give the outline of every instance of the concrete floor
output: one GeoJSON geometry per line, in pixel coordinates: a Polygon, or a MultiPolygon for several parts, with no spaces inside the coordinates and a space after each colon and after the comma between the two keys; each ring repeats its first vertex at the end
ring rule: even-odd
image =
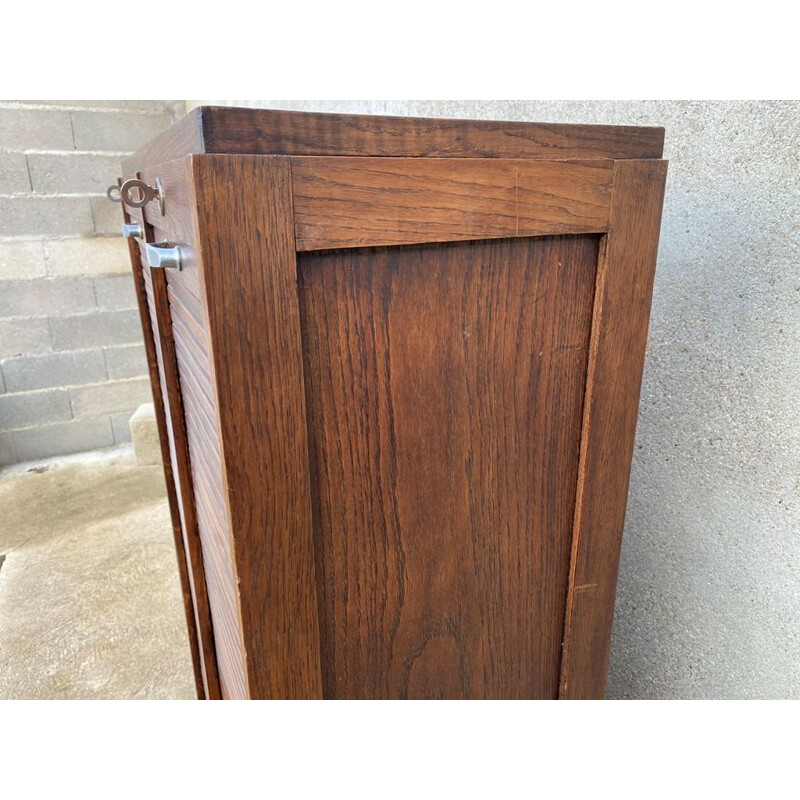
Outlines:
{"type": "Polygon", "coordinates": [[[196,697],[162,469],[135,465],[130,448],[4,469],[0,478],[0,699],[187,699],[196,697]]]}

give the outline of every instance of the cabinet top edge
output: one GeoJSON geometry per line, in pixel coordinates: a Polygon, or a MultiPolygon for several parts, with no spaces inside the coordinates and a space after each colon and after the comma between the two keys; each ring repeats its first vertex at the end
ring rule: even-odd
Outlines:
{"type": "Polygon", "coordinates": [[[196,153],[393,157],[526,158],[543,160],[590,159],[659,159],[663,155],[664,127],[650,127],[597,125],[361,115],[230,107],[202,106],[195,109],[149,142],[123,163],[125,173],[129,174],[144,167],[196,153]]]}

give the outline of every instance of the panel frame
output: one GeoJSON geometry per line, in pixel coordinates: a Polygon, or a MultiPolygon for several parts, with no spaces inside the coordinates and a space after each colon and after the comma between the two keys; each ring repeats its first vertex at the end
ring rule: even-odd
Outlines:
{"type": "Polygon", "coordinates": [[[559,699],[603,699],[607,677],[617,581],[656,264],[667,167],[665,160],[629,160],[615,162],[611,214],[598,265],[581,440],[572,553],[559,694],[559,699]]]}
{"type": "MultiPolygon", "coordinates": [[[[662,212],[667,162],[660,159],[532,162],[498,159],[485,162],[488,172],[480,160],[440,159],[292,158],[296,219],[298,249],[303,251],[492,238],[485,235],[493,226],[497,235],[516,236],[603,233],[596,277],[577,483],[559,690],[559,699],[601,699],[604,695],[610,648],[616,586],[662,212]],[[525,170],[534,189],[538,178],[549,185],[563,187],[550,226],[509,224],[508,212],[452,238],[445,236],[453,213],[487,214],[483,196],[453,190],[453,183],[476,185],[489,174],[495,184],[518,188],[520,170],[525,170]],[[441,226],[399,227],[390,212],[404,207],[409,190],[451,205],[438,209],[448,221],[441,226]],[[578,177],[608,204],[595,225],[574,221],[576,216],[564,189],[578,177]],[[357,221],[353,206],[375,224],[372,239],[347,233],[357,221]],[[372,207],[366,207],[364,191],[372,183],[377,189],[372,207]],[[319,229],[304,233],[305,217],[319,220],[319,229]],[[602,170],[608,170],[610,180],[605,184],[602,170]]],[[[502,207],[504,199],[501,192],[496,198],[502,207]]]]}
{"type": "MultiPolygon", "coordinates": [[[[243,656],[247,671],[248,698],[322,698],[310,493],[310,482],[296,255],[298,250],[328,249],[336,240],[319,237],[314,247],[296,240],[292,168],[297,159],[289,156],[204,154],[187,156],[193,186],[191,214],[204,281],[207,318],[212,344],[215,390],[224,411],[218,421],[232,548],[240,594],[243,656]],[[271,409],[260,408],[278,440],[264,443],[236,421],[253,413],[253,399],[259,392],[274,395],[271,409]],[[261,348],[278,354],[266,364],[253,357],[247,334],[264,325],[270,340],[261,348]],[[246,370],[259,391],[236,395],[235,382],[246,370]],[[267,580],[264,567],[277,552],[280,570],[267,580]],[[262,369],[267,365],[287,389],[279,391],[262,369]],[[279,486],[273,491],[262,491],[277,474],[279,486]],[[269,527],[273,519],[283,519],[282,525],[269,527]],[[244,292],[248,302],[234,302],[244,292]],[[254,509],[253,497],[263,498],[254,509]]],[[[596,279],[580,451],[561,667],[559,698],[603,698],[617,574],[656,257],[667,161],[651,158],[639,160],[567,160],[537,162],[538,167],[568,170],[595,166],[610,171],[606,222],[569,233],[603,233],[596,279]]],[[[438,239],[419,231],[415,243],[491,238],[484,235],[438,239]]],[[[388,244],[384,238],[348,245],[362,247],[388,244]]],[[[566,231],[542,229],[534,235],[560,235],[566,231]]],[[[530,229],[516,227],[513,235],[531,236],[530,229]]],[[[370,159],[347,159],[368,169],[370,159]]],[[[380,203],[392,203],[390,186],[380,203]]],[[[471,167],[479,170],[484,159],[474,158],[471,167]]]]}

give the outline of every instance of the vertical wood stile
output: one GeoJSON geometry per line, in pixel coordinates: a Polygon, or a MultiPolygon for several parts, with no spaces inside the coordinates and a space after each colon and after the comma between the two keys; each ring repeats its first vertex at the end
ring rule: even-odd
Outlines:
{"type": "Polygon", "coordinates": [[[568,594],[559,697],[566,699],[601,699],[604,693],[608,665],[617,576],[637,416],[660,227],[667,161],[617,161],[614,170],[611,213],[605,248],[598,265],[576,500],[572,560],[568,594]]]}
{"type": "Polygon", "coordinates": [[[287,157],[203,155],[192,158],[196,211],[196,236],[213,366],[226,502],[233,559],[238,585],[242,645],[248,697],[266,699],[318,698],[322,697],[302,353],[289,162],[287,157]]]}

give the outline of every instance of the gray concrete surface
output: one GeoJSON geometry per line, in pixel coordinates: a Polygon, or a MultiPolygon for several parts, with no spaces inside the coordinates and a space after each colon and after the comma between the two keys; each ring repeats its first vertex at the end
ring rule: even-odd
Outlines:
{"type": "Polygon", "coordinates": [[[670,160],[659,261],[619,583],[608,688],[609,698],[800,698],[800,102],[300,101],[257,101],[253,105],[327,111],[587,123],[665,125],[666,157],[670,160]]]}
{"type": "Polygon", "coordinates": [[[12,467],[0,472],[0,699],[190,699],[196,695],[161,467],[137,467],[129,449],[12,467]]]}
{"type": "Polygon", "coordinates": [[[161,448],[153,403],[143,403],[135,412],[130,420],[130,432],[136,461],[140,466],[153,465],[160,465],[162,461],[161,448]]]}

